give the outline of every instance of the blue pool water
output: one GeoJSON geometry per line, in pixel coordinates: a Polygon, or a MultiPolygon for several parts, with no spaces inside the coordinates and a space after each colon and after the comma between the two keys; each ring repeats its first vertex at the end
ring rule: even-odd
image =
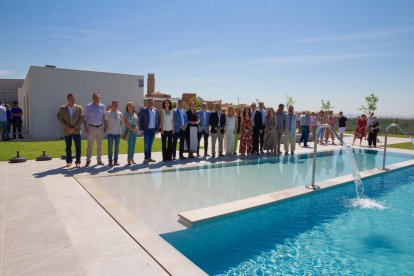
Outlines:
{"type": "Polygon", "coordinates": [[[352,206],[355,199],[355,189],[352,183],[325,190],[264,207],[197,225],[194,228],[160,235],[201,268],[209,274],[236,275],[272,275],[276,274],[301,275],[305,274],[378,275],[414,275],[414,167],[410,167],[364,180],[365,195],[372,200],[364,208],[352,206]]]}

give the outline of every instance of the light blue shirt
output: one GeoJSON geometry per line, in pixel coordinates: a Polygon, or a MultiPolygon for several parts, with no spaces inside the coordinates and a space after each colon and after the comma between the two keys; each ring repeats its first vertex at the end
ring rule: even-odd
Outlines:
{"type": "Polygon", "coordinates": [[[90,125],[98,126],[103,125],[106,112],[106,106],[102,104],[96,105],[92,103],[89,103],[86,107],[85,113],[84,116],[84,120],[90,125]]]}
{"type": "Polygon", "coordinates": [[[253,128],[255,125],[254,118],[257,111],[256,109],[255,111],[253,111],[251,112],[251,116],[252,118],[251,119],[253,128]]]}
{"type": "Polygon", "coordinates": [[[148,109],[149,113],[150,120],[149,121],[148,129],[155,129],[156,126],[155,121],[155,110],[153,109],[148,109]]]}
{"type": "Polygon", "coordinates": [[[296,131],[296,122],[298,121],[298,117],[297,115],[293,113],[294,114],[286,114],[285,119],[285,130],[288,131],[296,131]]]}
{"type": "Polygon", "coordinates": [[[310,126],[310,116],[306,115],[301,115],[300,118],[300,125],[303,126],[310,126]]]}
{"type": "Polygon", "coordinates": [[[178,110],[180,111],[181,120],[182,124],[182,127],[185,125],[184,114],[185,111],[182,109],[178,110]]]}
{"type": "Polygon", "coordinates": [[[6,107],[5,107],[1,105],[0,106],[0,122],[7,122],[7,111],[6,107]]]}

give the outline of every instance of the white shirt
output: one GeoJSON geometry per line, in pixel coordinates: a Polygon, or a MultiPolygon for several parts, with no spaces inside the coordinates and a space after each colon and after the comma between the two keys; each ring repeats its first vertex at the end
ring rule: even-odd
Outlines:
{"type": "Polygon", "coordinates": [[[121,111],[114,112],[111,110],[110,110],[106,112],[105,117],[106,120],[108,124],[106,133],[108,134],[115,135],[120,135],[121,133],[121,128],[123,115],[121,111]]]}
{"type": "Polygon", "coordinates": [[[69,106],[68,104],[68,108],[70,119],[72,120],[74,112],[74,108],[69,106]]]}
{"type": "Polygon", "coordinates": [[[171,110],[167,113],[163,108],[162,110],[163,120],[162,125],[163,123],[163,130],[166,131],[171,131],[173,130],[172,121],[172,117],[173,111],[171,110]]]}

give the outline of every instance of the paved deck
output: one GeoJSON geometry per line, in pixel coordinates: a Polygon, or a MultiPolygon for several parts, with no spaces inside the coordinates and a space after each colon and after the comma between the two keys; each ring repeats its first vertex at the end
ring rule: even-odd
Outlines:
{"type": "MultiPolygon", "coordinates": [[[[109,215],[88,193],[75,179],[74,175],[81,177],[87,176],[108,175],[108,167],[95,166],[78,170],[62,168],[65,162],[56,158],[51,161],[43,162],[30,161],[19,164],[0,163],[0,275],[158,275],[171,274],[178,275],[203,274],[196,269],[191,268],[191,264],[184,262],[177,266],[176,259],[169,262],[167,256],[162,256],[164,248],[160,248],[157,258],[149,254],[143,244],[138,242],[109,215]],[[158,257],[164,260],[160,264],[158,257]]],[[[138,165],[131,167],[121,166],[118,173],[128,173],[148,170],[147,166],[138,165]]],[[[401,138],[389,138],[389,144],[408,141],[401,138]]],[[[298,147],[296,153],[310,152],[314,149],[298,147]]],[[[335,149],[339,146],[320,146],[321,149],[335,149]]],[[[126,164],[126,155],[120,155],[121,164],[126,164]]],[[[154,153],[155,160],[161,160],[161,153],[154,153]]],[[[148,230],[144,224],[141,228],[135,228],[134,231],[148,230]]],[[[152,168],[162,168],[165,164],[157,163],[152,168]]],[[[142,152],[137,157],[137,161],[142,161],[142,152]]],[[[349,143],[351,137],[346,137],[345,142],[349,143]]],[[[146,246],[151,246],[149,239],[146,246]]],[[[130,224],[136,226],[137,222],[130,224]]]]}

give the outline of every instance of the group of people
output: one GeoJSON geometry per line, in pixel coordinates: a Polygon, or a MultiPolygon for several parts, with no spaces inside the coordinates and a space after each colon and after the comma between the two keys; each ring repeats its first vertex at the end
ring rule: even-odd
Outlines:
{"type": "Polygon", "coordinates": [[[71,166],[73,162],[72,151],[72,140],[75,145],[75,164],[78,169],[81,163],[81,130],[82,124],[87,138],[86,167],[90,166],[94,143],[96,142],[96,156],[98,165],[104,165],[102,158],[102,144],[105,132],[108,140],[108,166],[119,166],[118,158],[119,152],[119,147],[121,138],[127,141],[128,145],[128,165],[135,164],[134,157],[136,140],[138,136],[144,135],[144,150],[145,158],[144,163],[156,162],[151,157],[151,150],[155,135],[158,131],[160,126],[160,114],[158,110],[153,107],[154,103],[152,99],[148,100],[147,106],[141,109],[137,116],[136,107],[133,102],[128,102],[125,107],[125,112],[119,111],[119,101],[115,100],[107,108],[100,100],[100,92],[95,92],[92,96],[92,102],[87,105],[84,112],[82,107],[76,104],[76,99],[75,95],[71,93],[67,95],[67,104],[61,106],[58,115],[59,121],[63,128],[66,147],[66,159],[67,167],[71,166]]]}
{"type": "MultiPolygon", "coordinates": [[[[196,110],[195,103],[191,102],[186,110],[184,101],[179,100],[175,109],[169,98],[163,101],[161,110],[155,109],[153,99],[148,99],[145,106],[137,112],[134,102],[127,102],[124,113],[119,110],[119,102],[115,99],[109,107],[101,103],[99,92],[94,92],[92,98],[92,102],[87,105],[84,112],[81,106],[76,104],[75,94],[67,94],[67,103],[59,108],[59,120],[64,130],[66,146],[66,159],[67,167],[72,166],[72,141],[74,142],[76,154],[75,159],[76,167],[80,167],[81,159],[81,129],[83,125],[87,138],[86,167],[90,166],[93,146],[96,141],[97,165],[105,165],[102,161],[102,143],[105,133],[108,141],[108,166],[119,166],[118,160],[120,140],[124,139],[128,144],[127,155],[128,165],[136,164],[134,157],[136,141],[139,136],[144,136],[144,165],[155,161],[151,155],[153,142],[157,133],[161,132],[162,158],[165,162],[174,160],[201,157],[200,152],[201,138],[203,142],[204,157],[209,157],[209,139],[211,135],[211,157],[219,157],[237,155],[270,154],[282,154],[281,146],[284,139],[283,148],[285,155],[294,154],[296,145],[296,132],[299,127],[301,135],[299,143],[308,148],[309,135],[313,133],[315,143],[326,144],[330,143],[335,144],[335,135],[327,129],[321,129],[316,133],[318,126],[322,124],[327,124],[335,128],[337,127],[342,140],[347,126],[347,118],[340,111],[338,119],[334,118],[333,112],[304,112],[300,115],[294,114],[294,106],[289,106],[287,112],[281,103],[275,111],[272,107],[265,109],[263,101],[239,108],[230,105],[224,113],[220,103],[216,103],[212,112],[207,109],[207,103],[202,103],[200,110],[196,110]],[[187,157],[183,156],[187,152],[187,157]]],[[[376,136],[380,127],[376,118],[372,113],[368,121],[363,114],[358,120],[355,132],[354,143],[357,138],[362,140],[369,132],[368,141],[370,146],[376,147],[376,136]]]]}
{"type": "Polygon", "coordinates": [[[2,141],[8,141],[12,139],[16,139],[17,137],[20,139],[25,139],[22,135],[22,119],[23,113],[22,109],[18,105],[18,101],[13,101],[13,106],[11,109],[9,104],[0,104],[0,130],[2,134],[2,141]],[[11,133],[13,129],[12,138],[10,137],[11,133]]]}

